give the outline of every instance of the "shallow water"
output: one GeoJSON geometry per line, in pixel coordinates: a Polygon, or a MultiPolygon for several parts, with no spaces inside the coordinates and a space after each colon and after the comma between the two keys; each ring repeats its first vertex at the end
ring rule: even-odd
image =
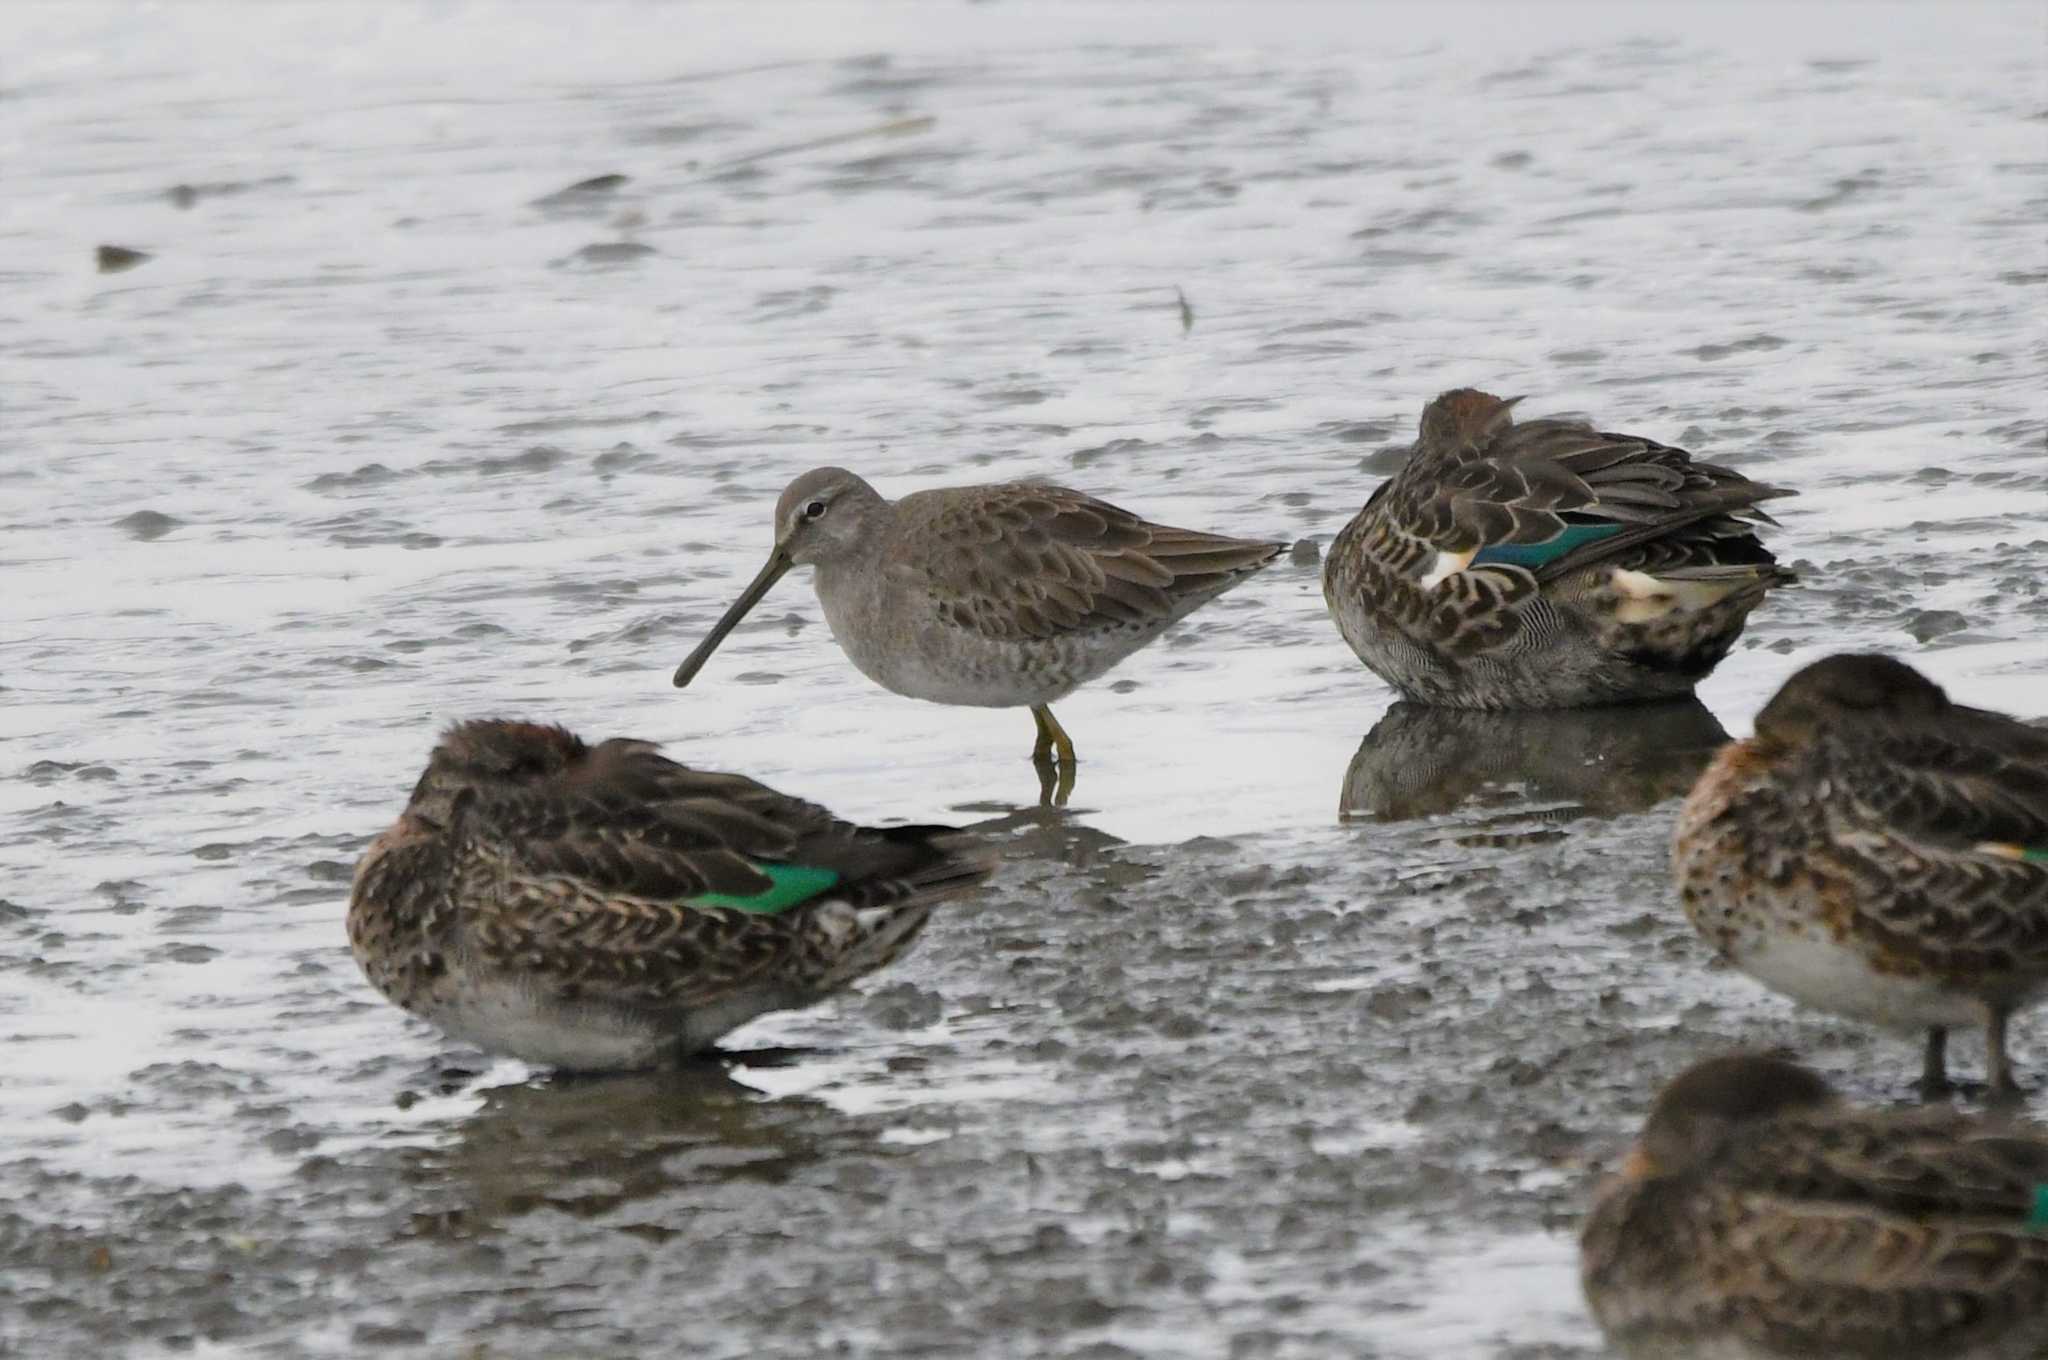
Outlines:
{"type": "MultiPolygon", "coordinates": [[[[1386,7],[1155,6],[685,9],[400,5],[0,9],[0,581],[0,1036],[0,1353],[698,1355],[1598,1356],[1574,1286],[1576,1213],[1660,1077],[1717,1046],[1789,1043],[1874,1100],[1907,1096],[1912,1046],[1804,1016],[1705,959],[1664,885],[1663,843],[1692,759],[1808,658],[1849,645],[1896,649],[1975,703],[2040,712],[2048,466],[2041,401],[2048,124],[2035,8],[1386,7]],[[681,694],[666,676],[760,561],[776,491],[806,466],[851,465],[892,493],[964,480],[1047,475],[1172,522],[1325,544],[1395,460],[1427,395],[1464,382],[1665,439],[1801,490],[1772,541],[1805,579],[1766,607],[1693,710],[1643,729],[1404,715],[1328,624],[1313,565],[1282,561],[1059,709],[1084,758],[1067,816],[1037,812],[1024,715],[920,706],[873,688],[837,654],[799,573],[681,694]],[[663,740],[689,762],[742,769],[860,819],[984,822],[1005,868],[860,997],[742,1030],[731,1070],[561,1083],[449,1046],[374,998],[345,953],[346,875],[450,717],[516,710],[663,740]],[[100,243],[149,253],[124,273],[94,272],[100,243]]],[[[2038,1016],[2015,1036],[2030,1068],[2048,1063],[2038,1016]]]]}

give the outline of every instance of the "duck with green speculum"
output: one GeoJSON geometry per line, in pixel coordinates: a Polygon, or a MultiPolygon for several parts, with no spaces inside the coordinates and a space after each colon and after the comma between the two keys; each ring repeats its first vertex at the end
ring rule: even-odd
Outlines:
{"type": "Polygon", "coordinates": [[[1551,709],[1683,697],[1720,662],[1769,590],[1793,580],[1757,537],[1757,526],[1774,523],[1760,503],[1791,494],[1644,437],[1606,432],[1563,418],[1514,422],[1514,400],[1460,388],[1440,395],[1423,410],[1418,441],[1403,467],[1377,489],[1329,547],[1323,578],[1326,602],[1343,636],[1367,667],[1412,701],[1469,709],[1551,709]]]}
{"type": "Polygon", "coordinates": [[[1738,1055],[1699,1062],[1662,1090],[1623,1170],[1597,1191],[1581,1239],[1582,1283],[1591,1311],[1617,1353],[1632,1360],[2039,1360],[2048,1354],[2048,1128],[1939,1110],[1877,1111],[1849,1107],[1815,1072],[1775,1056],[1738,1055]]]}
{"type": "Polygon", "coordinates": [[[352,951],[367,977],[385,997],[457,1038],[540,1065],[583,1071],[641,1068],[689,1055],[761,1013],[810,1006],[898,958],[912,944],[936,904],[979,886],[991,866],[956,849],[949,827],[859,827],[740,775],[695,770],[663,757],[652,743],[618,738],[590,746],[560,726],[505,720],[459,722],[443,735],[399,820],[371,844],[356,869],[347,922],[352,951]]]}
{"type": "Polygon", "coordinates": [[[1757,716],[1753,737],[1724,747],[1702,775],[1682,808],[1674,844],[1674,873],[1684,911],[1703,937],[1732,964],[1803,1004],[1862,1022],[1927,1035],[1921,1085],[1929,1096],[1947,1091],[1946,1038],[1953,1027],[1986,1029],[1990,1093],[2004,1099],[2018,1094],[2006,1045],[2009,1018],[2048,995],[2048,732],[2000,714],[1954,703],[1940,687],[1903,662],[1880,654],[1841,654],[1819,660],[1793,675],[1757,716]]]}

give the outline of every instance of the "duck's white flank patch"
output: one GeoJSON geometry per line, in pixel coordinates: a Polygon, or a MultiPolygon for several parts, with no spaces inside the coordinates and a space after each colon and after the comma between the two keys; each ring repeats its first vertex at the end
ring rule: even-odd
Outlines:
{"type": "Polygon", "coordinates": [[[1716,604],[1740,587],[1740,581],[1713,581],[1671,580],[1628,569],[1616,568],[1611,574],[1611,584],[1622,600],[1616,611],[1617,621],[1628,624],[1649,623],[1675,611],[1698,612],[1716,604]]]}
{"type": "Polygon", "coordinates": [[[1420,585],[1426,589],[1433,588],[1451,576],[1466,569],[1476,556],[1478,549],[1461,553],[1439,552],[1431,571],[1421,578],[1420,585]]]}

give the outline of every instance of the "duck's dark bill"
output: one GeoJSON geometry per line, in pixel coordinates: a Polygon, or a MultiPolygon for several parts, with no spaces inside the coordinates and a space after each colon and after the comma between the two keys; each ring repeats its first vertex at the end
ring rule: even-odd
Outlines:
{"type": "Polygon", "coordinates": [[[762,569],[701,642],[676,670],[673,677],[674,686],[680,688],[688,685],[723,640],[793,564],[785,553],[779,548],[772,553],[762,569]]]}

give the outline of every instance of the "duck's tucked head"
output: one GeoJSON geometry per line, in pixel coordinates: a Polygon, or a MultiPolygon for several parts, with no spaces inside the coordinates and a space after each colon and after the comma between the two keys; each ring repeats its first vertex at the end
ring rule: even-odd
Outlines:
{"type": "Polygon", "coordinates": [[[480,786],[529,784],[560,775],[585,756],[590,749],[572,733],[560,726],[519,720],[487,719],[457,722],[443,734],[411,796],[408,811],[445,826],[457,793],[480,786]]]}
{"type": "Polygon", "coordinates": [[[720,643],[788,570],[799,564],[824,564],[846,559],[871,540],[887,502],[856,474],[837,467],[822,467],[804,473],[790,483],[779,498],[774,514],[775,542],[765,565],[674,674],[673,683],[679,688],[688,685],[720,643]]]}
{"type": "Polygon", "coordinates": [[[1808,739],[1820,728],[1832,722],[1868,717],[1908,720],[1936,718],[1950,707],[1945,691],[1916,670],[1891,656],[1875,653],[1843,653],[1814,662],[1792,676],[1759,714],[1754,725],[1760,738],[1787,745],[1808,739]]]}
{"type": "Polygon", "coordinates": [[[1504,399],[1481,390],[1462,388],[1443,392],[1424,408],[1420,423],[1421,442],[1426,447],[1460,447],[1479,444],[1512,424],[1511,407],[1522,398],[1504,399]]]}
{"type": "Polygon", "coordinates": [[[1654,1105],[1628,1165],[1627,1174],[1637,1177],[1678,1173],[1703,1162],[1739,1127],[1797,1112],[1823,1108],[1834,1101],[1834,1093],[1822,1077],[1797,1063],[1771,1055],[1741,1054],[1700,1061],[1665,1086],[1654,1105]]]}

